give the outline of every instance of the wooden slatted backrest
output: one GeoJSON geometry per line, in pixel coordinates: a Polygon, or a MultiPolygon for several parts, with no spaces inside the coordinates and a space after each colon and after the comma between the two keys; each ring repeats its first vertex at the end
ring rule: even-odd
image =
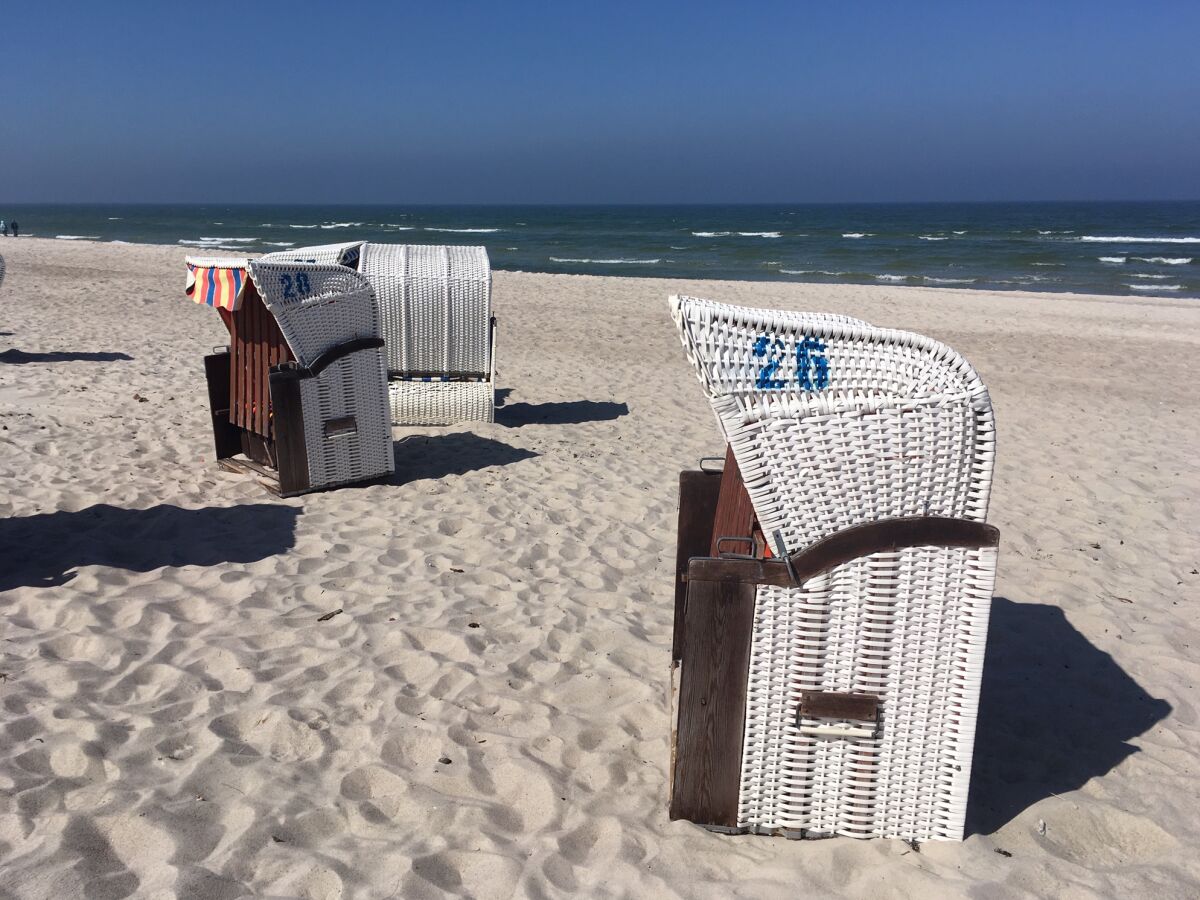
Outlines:
{"type": "Polygon", "coordinates": [[[241,307],[230,315],[227,323],[230,331],[231,358],[230,397],[230,420],[236,425],[269,440],[274,438],[270,406],[269,371],[271,367],[295,359],[274,318],[266,308],[253,283],[248,281],[245,286],[241,307]]]}

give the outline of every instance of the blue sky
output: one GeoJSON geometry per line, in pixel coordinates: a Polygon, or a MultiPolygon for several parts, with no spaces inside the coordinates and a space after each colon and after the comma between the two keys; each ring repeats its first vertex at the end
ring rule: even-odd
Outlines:
{"type": "Polygon", "coordinates": [[[7,0],[0,16],[0,201],[572,203],[1200,198],[1200,2],[818,2],[666,3],[584,2],[278,3],[59,2],[7,0]]]}

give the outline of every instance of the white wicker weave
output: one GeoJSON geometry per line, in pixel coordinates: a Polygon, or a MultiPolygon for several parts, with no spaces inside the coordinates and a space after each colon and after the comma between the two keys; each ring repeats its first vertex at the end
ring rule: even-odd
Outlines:
{"type": "MultiPolygon", "coordinates": [[[[739,808],[739,828],[767,833],[898,837],[911,840],[962,839],[996,550],[918,547],[861,557],[797,588],[758,587],[751,649],[739,808]],[[870,693],[880,697],[879,726],[796,717],[800,690],[870,693]]],[[[970,365],[951,349],[929,338],[842,319],[746,309],[673,296],[670,305],[684,344],[734,452],[762,528],[783,556],[847,527],[894,517],[935,515],[984,522],[990,491],[996,440],[989,394],[970,365]]]]}
{"type": "MultiPolygon", "coordinates": [[[[301,380],[301,395],[310,484],[314,488],[346,484],[381,476],[395,470],[386,394],[386,374],[382,347],[355,351],[333,361],[316,376],[301,380]],[[352,416],[356,424],[354,432],[326,435],[326,423],[352,416]]],[[[356,338],[380,338],[378,310],[370,284],[359,274],[342,266],[260,259],[249,263],[249,272],[267,308],[275,317],[300,367],[312,366],[323,353],[356,338]]]]}
{"type": "Polygon", "coordinates": [[[328,265],[339,265],[357,269],[359,253],[364,242],[348,242],[344,243],[295,248],[272,252],[259,257],[262,262],[304,262],[328,265]]]}
{"type": "Polygon", "coordinates": [[[369,279],[378,296],[386,343],[393,421],[397,424],[449,424],[462,421],[494,421],[494,341],[490,297],[491,275],[485,247],[367,244],[363,246],[359,270],[369,279]]]}

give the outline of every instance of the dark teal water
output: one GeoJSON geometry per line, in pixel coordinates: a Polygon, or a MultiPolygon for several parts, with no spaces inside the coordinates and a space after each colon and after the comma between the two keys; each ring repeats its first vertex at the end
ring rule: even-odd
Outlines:
{"type": "Polygon", "coordinates": [[[563,273],[913,285],[1200,298],[1200,202],[1124,203],[925,204],[637,207],[470,206],[0,206],[0,217],[20,220],[23,235],[168,244],[199,250],[252,252],[359,239],[390,242],[486,244],[496,269],[563,273]]]}

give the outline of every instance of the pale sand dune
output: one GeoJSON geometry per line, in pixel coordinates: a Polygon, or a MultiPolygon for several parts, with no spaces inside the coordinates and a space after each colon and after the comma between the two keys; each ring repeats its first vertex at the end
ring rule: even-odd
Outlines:
{"type": "Polygon", "coordinates": [[[512,389],[497,425],[403,430],[395,482],[279,502],[250,480],[214,468],[200,356],[225,338],[217,316],[183,297],[183,249],[20,239],[0,242],[10,268],[0,295],[0,673],[0,898],[565,896],[1194,897],[1200,892],[1200,746],[1196,687],[1200,674],[1200,480],[1193,460],[1200,441],[1200,304],[1170,301],[913,289],[496,274],[501,385],[512,389]],[[721,450],[715,424],[669,322],[665,296],[680,291],[738,303],[836,311],[943,338],[975,363],[993,393],[1001,440],[992,518],[1004,535],[967,842],[910,847],[898,842],[801,842],[717,835],[666,819],[669,655],[677,471],[721,450]]]}

